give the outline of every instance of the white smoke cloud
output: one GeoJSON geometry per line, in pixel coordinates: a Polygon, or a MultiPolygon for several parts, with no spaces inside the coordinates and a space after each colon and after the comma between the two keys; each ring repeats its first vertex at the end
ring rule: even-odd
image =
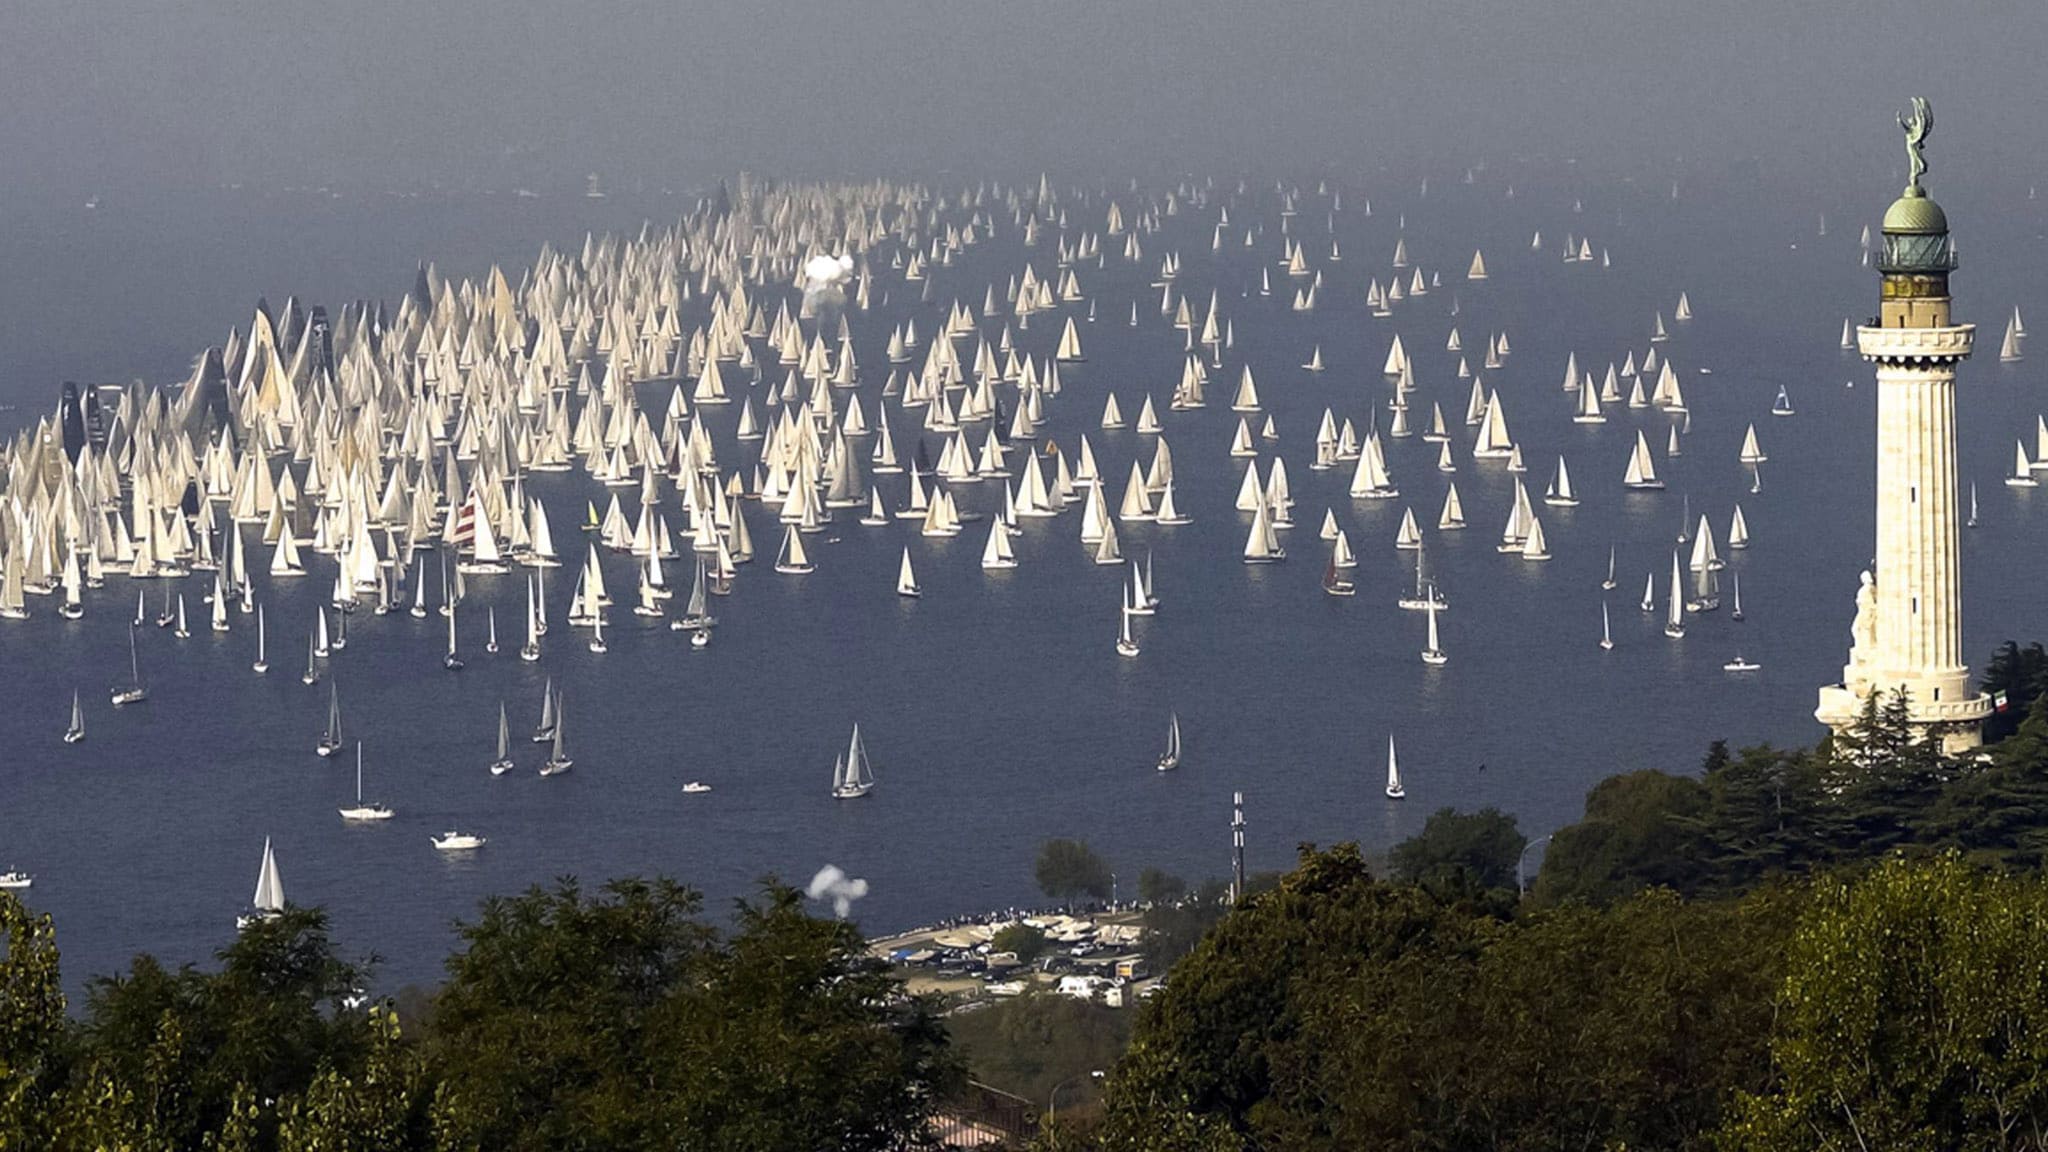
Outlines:
{"type": "Polygon", "coordinates": [[[807,894],[812,900],[830,901],[838,918],[845,919],[850,913],[853,903],[868,894],[869,886],[865,879],[850,878],[840,867],[828,864],[819,870],[808,885],[807,894]]]}
{"type": "Polygon", "coordinates": [[[807,314],[813,314],[821,306],[836,307],[844,302],[844,284],[851,279],[854,263],[851,256],[836,257],[820,254],[807,261],[803,269],[804,309],[807,314]]]}

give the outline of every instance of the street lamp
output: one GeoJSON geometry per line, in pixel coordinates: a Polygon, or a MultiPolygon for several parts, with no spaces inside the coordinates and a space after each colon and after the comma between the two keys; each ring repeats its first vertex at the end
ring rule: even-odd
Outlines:
{"type": "Polygon", "coordinates": [[[1052,1090],[1049,1097],[1048,1108],[1049,1122],[1056,1122],[1058,1093],[1067,1086],[1079,1083],[1085,1079],[1101,1080],[1105,1074],[1103,1070],[1090,1070],[1085,1076],[1077,1075],[1057,1083],[1052,1090]]]}
{"type": "Polygon", "coordinates": [[[1553,839],[1554,833],[1545,835],[1529,842],[1518,856],[1516,867],[1516,871],[1519,896],[1526,896],[1527,890],[1524,865],[1529,851],[1553,839]]]}

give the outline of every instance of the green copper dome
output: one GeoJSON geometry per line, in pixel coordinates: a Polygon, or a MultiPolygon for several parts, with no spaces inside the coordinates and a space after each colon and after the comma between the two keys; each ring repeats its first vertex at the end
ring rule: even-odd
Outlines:
{"type": "Polygon", "coordinates": [[[1882,229],[1887,234],[1921,235],[1943,235],[1949,231],[1945,213],[1939,205],[1916,186],[1908,189],[1906,193],[1893,202],[1883,216],[1882,229]]]}

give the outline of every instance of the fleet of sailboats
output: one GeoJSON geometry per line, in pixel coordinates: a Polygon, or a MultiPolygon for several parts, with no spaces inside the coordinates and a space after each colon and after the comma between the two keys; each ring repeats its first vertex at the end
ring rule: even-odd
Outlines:
{"type": "MultiPolygon", "coordinates": [[[[1217,207],[1200,188],[1133,212],[1125,250],[1149,249],[1174,347],[1158,386],[1119,379],[1122,398],[1088,377],[1081,336],[1103,356],[1117,326],[1087,328],[1091,269],[1111,266],[1118,245],[1018,201],[1010,214],[1042,252],[989,285],[981,313],[931,287],[938,270],[996,232],[1000,194],[977,193],[973,222],[920,232],[900,265],[886,270],[870,254],[902,238],[866,205],[794,233],[802,205],[754,218],[762,245],[752,254],[705,220],[545,253],[530,274],[453,283],[422,269],[420,286],[387,313],[345,312],[320,349],[299,302],[261,312],[197,370],[189,395],[232,397],[215,414],[182,391],[121,393],[118,448],[94,447],[0,515],[0,619],[22,619],[30,597],[62,592],[60,614],[80,618],[105,569],[164,580],[158,625],[188,638],[187,590],[219,634],[231,631],[231,600],[256,619],[253,670],[267,670],[266,592],[298,582],[315,606],[303,683],[331,682],[326,726],[315,750],[331,758],[344,747],[335,654],[347,649],[353,612],[397,606],[424,620],[430,599],[446,619],[445,669],[461,670],[458,611],[484,601],[487,655],[500,651],[493,598],[525,592],[523,661],[542,661],[549,598],[541,574],[567,559],[575,576],[571,625],[589,627],[591,653],[606,653],[608,631],[630,650],[668,629],[709,645],[712,596],[729,594],[755,553],[753,534],[781,527],[771,567],[790,576],[861,564],[863,596],[882,596],[886,552],[903,537],[894,587],[900,598],[923,596],[917,564],[935,584],[934,603],[901,618],[924,622],[955,601],[946,539],[967,532],[988,574],[1035,567],[1055,545],[1121,575],[1116,652],[1135,658],[1134,616],[1155,616],[1149,551],[1141,568],[1134,551],[1170,538],[1192,505],[1222,509],[1210,484],[1175,484],[1175,459],[1243,469],[1236,508],[1251,566],[1284,562],[1297,499],[1329,498],[1354,522],[1327,513],[1321,589],[1336,599],[1387,586],[1373,566],[1392,549],[1416,553],[1413,592],[1399,606],[1425,613],[1427,665],[1445,665],[1439,617],[1449,606],[1426,571],[1427,507],[1442,485],[1437,532],[1467,523],[1460,478],[1488,525],[1513,492],[1499,554],[1566,569],[1629,441],[1622,486],[1632,509],[1671,483],[1697,485],[1701,460],[1727,468],[1733,425],[1693,441],[1684,382],[1706,371],[1689,360],[1690,296],[1630,326],[1637,333],[1621,367],[1571,352],[1562,395],[1502,387],[1509,335],[1483,327],[1470,298],[1490,278],[1476,250],[1462,282],[1399,242],[1393,269],[1369,278],[1375,316],[1416,315],[1423,297],[1445,302],[1451,331],[1383,328],[1385,377],[1364,402],[1333,400],[1314,436],[1313,462],[1282,447],[1304,388],[1323,388],[1356,354],[1346,350],[1333,374],[1318,341],[1259,380],[1239,355],[1228,286],[1183,276],[1153,237],[1167,216],[1217,207]],[[935,314],[894,326],[886,354],[855,358],[852,326],[793,311],[774,283],[796,247],[852,252],[861,309],[907,287],[935,314]],[[605,494],[585,504],[586,557],[557,551],[537,477],[580,468],[605,494]],[[1595,463],[1575,475],[1559,452],[1545,484],[1541,461],[1555,444],[1510,433],[1503,390],[1530,432],[1536,419],[1585,425],[1595,463]],[[1054,440],[1074,395],[1085,398],[1084,433],[1054,440]],[[606,565],[634,615],[607,619],[606,565]],[[737,434],[701,419],[711,405],[737,407],[737,434]],[[671,581],[689,561],[687,608],[671,609],[671,581]],[[1231,416],[1200,415],[1226,386],[1231,416]]],[[[1689,514],[1673,556],[1664,630],[1673,639],[1719,602],[1716,574],[1750,544],[1749,520],[1737,505],[1718,551],[1711,521],[1689,514]]],[[[1312,312],[1336,241],[1233,226],[1312,312]]],[[[533,740],[551,746],[541,775],[568,772],[561,694],[550,675],[533,740]]],[[[858,725],[834,771],[833,795],[864,796],[874,784],[858,725]]],[[[2030,488],[2048,462],[2048,424],[2031,458],[2023,438],[2007,484],[2030,488]]],[[[1749,423],[1736,458],[1760,493],[1767,456],[1749,423]]],[[[1584,235],[1564,239],[1571,276],[1606,265],[1584,235]]],[[[111,688],[115,705],[147,699],[131,626],[131,678],[111,688]]],[[[507,707],[501,700],[491,774],[514,767],[507,707]]],[[[364,802],[359,740],[354,821],[391,819],[390,809],[364,802]]],[[[1313,568],[1252,577],[1312,595],[1313,568]]],[[[1155,658],[1172,654],[1170,616],[1144,626],[1155,658]]],[[[353,617],[359,647],[404,624],[353,617]]],[[[2018,361],[2026,331],[2016,308],[2000,360],[2018,361]]],[[[1161,772],[1180,763],[1181,726],[1171,715],[1161,772]]],[[[83,740],[83,704],[75,692],[65,741],[83,740]]],[[[1388,796],[1403,796],[1392,739],[1388,746],[1388,796]]],[[[442,850],[483,843],[467,833],[435,837],[442,850]]],[[[1750,500],[1765,541],[1784,531],[1750,500]]],[[[270,600],[303,626],[305,600],[270,600]]],[[[987,577],[989,587],[1020,587],[1025,575],[987,577]]],[[[1656,573],[1645,586],[1644,612],[1656,613],[1656,573]]],[[[1604,596],[1601,648],[1615,644],[1604,596]]],[[[268,841],[264,873],[282,908],[268,841]]],[[[1793,415],[1782,385],[1769,413],[1793,415]]],[[[1603,590],[1618,586],[1612,543],[1603,590]]],[[[736,621],[762,601],[730,601],[736,621]]],[[[1513,275],[1517,262],[1497,263],[1493,275],[1513,275]]]]}

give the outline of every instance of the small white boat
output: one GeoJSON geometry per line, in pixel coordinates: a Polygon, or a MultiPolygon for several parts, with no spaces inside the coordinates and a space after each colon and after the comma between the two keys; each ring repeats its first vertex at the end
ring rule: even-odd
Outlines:
{"type": "Polygon", "coordinates": [[[856,798],[864,796],[872,790],[876,782],[860,734],[859,724],[855,722],[848,750],[844,756],[835,758],[832,793],[835,798],[856,798]]]}
{"type": "Polygon", "coordinates": [[[489,767],[493,776],[501,776],[511,771],[516,765],[510,755],[509,725],[506,707],[501,699],[500,716],[497,735],[495,756],[489,767]]]}
{"type": "Polygon", "coordinates": [[[1140,649],[1133,637],[1130,621],[1131,615],[1127,607],[1120,604],[1119,609],[1120,628],[1119,637],[1116,643],[1116,650],[1120,656],[1133,657],[1139,655],[1140,649]]]}
{"type": "Polygon", "coordinates": [[[0,872],[0,890],[22,890],[30,888],[34,880],[28,873],[17,870],[11,870],[4,872],[0,872]]]}
{"type": "Polygon", "coordinates": [[[1169,733],[1166,748],[1157,762],[1157,770],[1162,772],[1172,770],[1179,765],[1182,753],[1182,738],[1177,713],[1170,713],[1169,733]]]}
{"type": "Polygon", "coordinates": [[[1773,417],[1789,417],[1795,414],[1795,410],[1790,400],[1786,387],[1781,384],[1770,411],[1773,417]]]}
{"type": "Polygon", "coordinates": [[[1602,609],[1602,637],[1599,646],[1604,650],[1611,650],[1614,646],[1611,636],[1611,631],[1609,611],[1607,603],[1603,600],[1602,609]]]}
{"type": "Polygon", "coordinates": [[[573,766],[573,761],[565,752],[565,698],[558,697],[555,703],[554,718],[551,739],[552,743],[550,755],[539,770],[539,774],[544,777],[560,775],[569,771],[573,766]]]}
{"type": "Polygon", "coordinates": [[[66,744],[76,744],[85,740],[86,730],[81,698],[75,689],[70,721],[63,738],[66,744]]]}
{"type": "Polygon", "coordinates": [[[1746,673],[1760,670],[1761,665],[1747,660],[1738,652],[1734,658],[1723,665],[1724,671],[1732,673],[1746,673]]]}
{"type": "Polygon", "coordinates": [[[693,795],[704,794],[712,791],[712,786],[701,781],[692,781],[683,784],[682,793],[693,795]]]}
{"type": "Polygon", "coordinates": [[[484,846],[487,842],[485,837],[474,834],[451,830],[441,835],[430,838],[433,845],[438,851],[451,852],[473,850],[484,846]]]}
{"type": "Polygon", "coordinates": [[[131,681],[128,686],[115,688],[110,691],[112,705],[117,707],[144,701],[148,698],[147,688],[143,683],[139,673],[139,659],[135,630],[132,626],[130,630],[131,654],[131,681]]]}
{"type": "Polygon", "coordinates": [[[1601,585],[1603,590],[1612,590],[1617,586],[1616,579],[1616,551],[1615,546],[1611,544],[1609,560],[1606,575],[1601,585]]]}
{"type": "Polygon", "coordinates": [[[258,674],[266,673],[269,667],[267,656],[267,631],[263,606],[257,606],[257,647],[256,656],[251,669],[258,674]]]}
{"type": "Polygon", "coordinates": [[[902,552],[896,591],[899,596],[909,598],[921,598],[921,591],[914,572],[909,551],[906,545],[902,552]]]}
{"type": "Polygon", "coordinates": [[[1387,778],[1385,793],[1388,798],[1397,800],[1405,798],[1405,789],[1400,776],[1395,749],[1394,739],[1390,732],[1388,742],[1387,778]]]}
{"type": "Polygon", "coordinates": [[[1678,553],[1674,551],[1672,558],[1671,583],[1666,622],[1664,632],[1666,636],[1675,639],[1682,638],[1685,634],[1683,619],[1684,602],[1681,587],[1681,567],[1678,553]]]}
{"type": "Polygon", "coordinates": [[[266,837],[259,872],[259,879],[252,901],[252,911],[237,917],[237,929],[245,929],[280,914],[285,909],[285,896],[271,841],[266,837]]]}
{"type": "Polygon", "coordinates": [[[531,737],[533,743],[545,743],[551,741],[556,727],[555,700],[551,676],[546,682],[544,688],[542,713],[531,737]]]}
{"type": "Polygon", "coordinates": [[[391,819],[395,813],[388,806],[378,803],[366,803],[363,798],[362,782],[363,778],[362,744],[358,741],[356,747],[356,789],[354,806],[340,809],[339,814],[345,822],[371,822],[391,819]]]}
{"type": "Polygon", "coordinates": [[[1427,608],[1427,644],[1420,654],[1424,663],[1433,667],[1446,665],[1448,657],[1441,649],[1437,621],[1437,606],[1433,600],[1427,608]]]}
{"type": "Polygon", "coordinates": [[[330,684],[330,706],[328,712],[327,726],[316,745],[316,753],[322,758],[329,758],[343,746],[341,714],[338,701],[338,684],[330,684]]]}

